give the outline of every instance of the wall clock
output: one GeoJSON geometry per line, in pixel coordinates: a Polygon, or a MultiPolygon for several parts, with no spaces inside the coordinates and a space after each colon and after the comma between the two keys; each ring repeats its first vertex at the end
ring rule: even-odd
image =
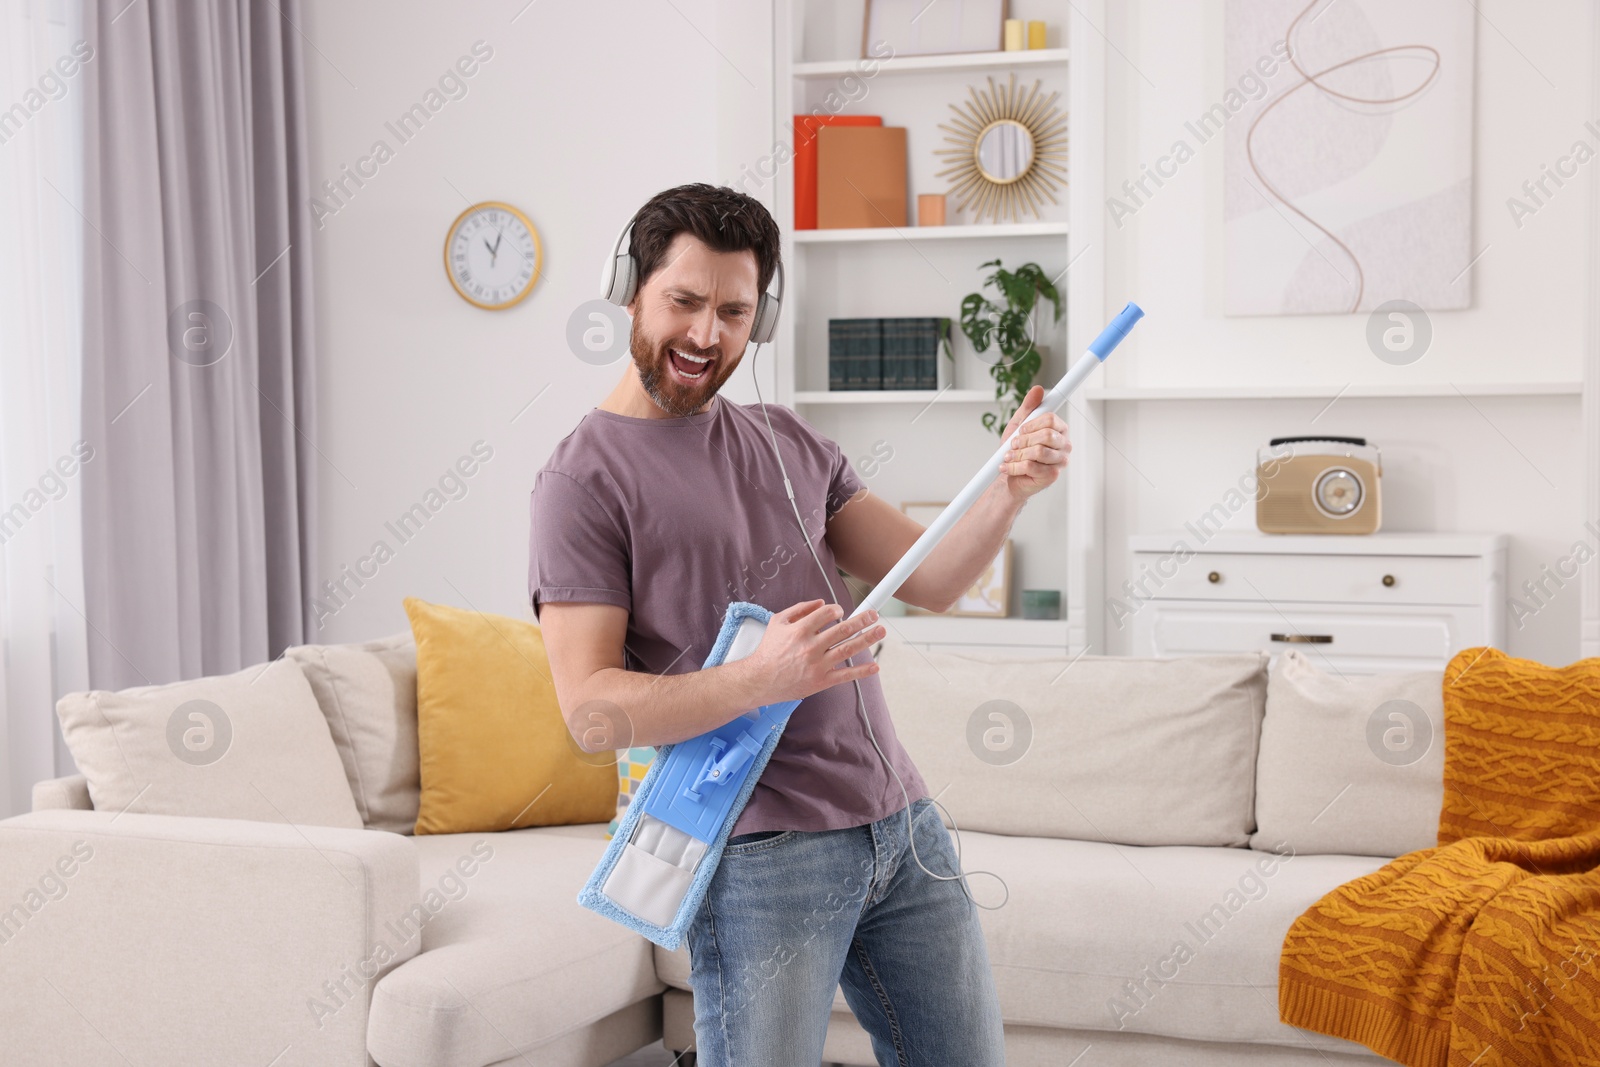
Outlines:
{"type": "Polygon", "coordinates": [[[494,310],[509,308],[524,299],[539,280],[542,264],[542,248],[536,229],[522,212],[503,202],[488,201],[472,205],[457,217],[448,231],[444,251],[445,268],[452,285],[461,297],[479,308],[494,310]]]}

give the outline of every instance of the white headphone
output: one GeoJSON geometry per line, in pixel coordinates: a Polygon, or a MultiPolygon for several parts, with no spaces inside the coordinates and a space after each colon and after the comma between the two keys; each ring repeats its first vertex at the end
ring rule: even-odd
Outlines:
{"type": "MultiPolygon", "coordinates": [[[[638,262],[631,249],[631,233],[636,216],[628,222],[619,235],[612,252],[603,266],[601,281],[602,298],[624,308],[632,302],[636,294],[639,278],[638,262]]],[[[748,341],[755,344],[771,343],[774,339],[780,314],[784,285],[783,267],[781,261],[776,264],[771,286],[760,298],[756,308],[748,341]]]]}

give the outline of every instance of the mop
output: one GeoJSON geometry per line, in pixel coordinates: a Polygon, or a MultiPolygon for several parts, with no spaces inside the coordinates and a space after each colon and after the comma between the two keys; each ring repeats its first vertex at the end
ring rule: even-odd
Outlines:
{"type": "MultiPolygon", "coordinates": [[[[778,743],[788,719],[802,701],[792,700],[761,706],[697,737],[661,747],[628,807],[606,851],[577,898],[580,905],[617,922],[670,951],[680,946],[706,893],[730,832],[778,743]]],[[[848,618],[881,608],[1000,473],[1003,458],[1017,432],[1013,431],[848,618]]],[[[1058,410],[1083,380],[1109,355],[1145,313],[1131,301],[1026,418],[1058,410]]],[[[717,639],[702,666],[707,669],[743,658],[759,648],[771,610],[743,601],[729,605],[717,639]]]]}

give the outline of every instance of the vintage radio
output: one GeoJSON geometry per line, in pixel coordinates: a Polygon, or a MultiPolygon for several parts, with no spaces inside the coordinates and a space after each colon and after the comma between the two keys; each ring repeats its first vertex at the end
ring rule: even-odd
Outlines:
{"type": "Polygon", "coordinates": [[[1372,534],[1380,528],[1381,451],[1361,437],[1286,437],[1271,439],[1268,449],[1258,451],[1256,521],[1261,532],[1284,534],[1372,534]]]}

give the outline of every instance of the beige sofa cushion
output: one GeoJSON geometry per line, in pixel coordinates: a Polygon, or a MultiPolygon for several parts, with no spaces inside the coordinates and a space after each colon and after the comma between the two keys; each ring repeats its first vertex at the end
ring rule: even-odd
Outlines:
{"type": "Polygon", "coordinates": [[[1436,845],[1443,791],[1444,745],[1442,695],[1443,670],[1342,677],[1324,672],[1299,650],[1288,650],[1278,656],[1270,672],[1257,775],[1256,815],[1258,826],[1251,845],[1270,850],[1287,840],[1299,853],[1334,853],[1391,857],[1436,845]]]}
{"type": "Polygon", "coordinates": [[[422,835],[412,838],[420,861],[421,891],[415,906],[385,924],[385,933],[397,943],[421,930],[421,953],[383,978],[373,990],[367,1049],[378,1062],[392,1067],[559,1062],[543,1055],[566,1035],[660,993],[665,987],[656,974],[650,941],[577,905],[576,896],[605,851],[605,822],[489,833],[422,835]]]}
{"type": "Polygon", "coordinates": [[[923,651],[891,638],[878,651],[881,684],[899,736],[931,790],[961,828],[1004,834],[1110,841],[1138,845],[1245,845],[1252,830],[1257,736],[1264,704],[1266,655],[1257,653],[1166,658],[1092,657],[1036,659],[923,651]]]}
{"type": "Polygon", "coordinates": [[[419,810],[420,781],[418,760],[416,647],[410,630],[362,643],[295,646],[285,654],[300,665],[325,716],[363,823],[369,828],[411,835],[419,810]]]}
{"type": "Polygon", "coordinates": [[[0,852],[6,871],[0,893],[0,999],[5,1024],[0,1063],[13,1067],[366,1067],[367,975],[378,976],[408,955],[402,945],[382,949],[388,923],[418,896],[418,861],[409,839],[362,830],[237,820],[56,809],[0,820],[0,852]],[[14,906],[37,897],[38,910],[19,916],[14,906]]]}
{"type": "Polygon", "coordinates": [[[231,674],[111,692],[99,690],[67,694],[56,704],[65,739],[87,783],[96,810],[244,819],[360,829],[362,825],[325,720],[306,679],[296,663],[281,659],[231,674]]]}

